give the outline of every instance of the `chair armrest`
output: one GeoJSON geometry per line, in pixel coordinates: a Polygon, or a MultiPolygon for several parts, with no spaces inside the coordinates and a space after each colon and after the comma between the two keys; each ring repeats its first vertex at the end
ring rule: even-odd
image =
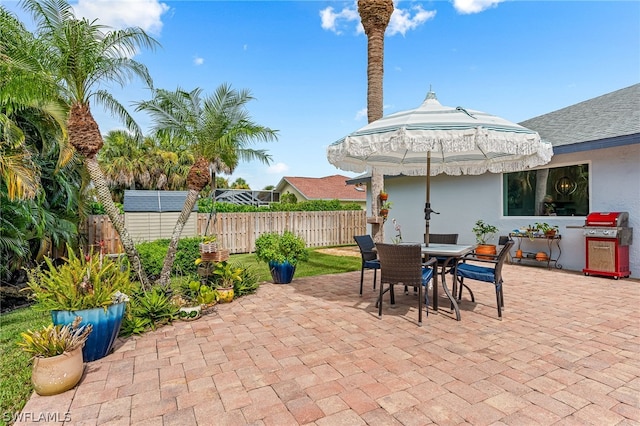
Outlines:
{"type": "Polygon", "coordinates": [[[422,265],[424,267],[433,266],[437,264],[437,258],[433,257],[426,262],[423,262],[422,265]]]}
{"type": "Polygon", "coordinates": [[[478,258],[476,254],[472,252],[473,253],[469,253],[461,258],[460,261],[464,263],[467,261],[471,261],[485,263],[497,264],[498,262],[498,255],[484,254],[482,254],[483,258],[478,258]],[[493,259],[486,259],[486,257],[490,257],[493,259]]]}

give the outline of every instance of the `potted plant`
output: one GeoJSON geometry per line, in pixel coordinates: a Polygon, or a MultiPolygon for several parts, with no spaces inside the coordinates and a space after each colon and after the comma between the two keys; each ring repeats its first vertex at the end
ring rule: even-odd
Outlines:
{"type": "Polygon", "coordinates": [[[386,201],[382,203],[380,207],[380,215],[385,218],[389,215],[388,214],[389,211],[392,207],[393,203],[388,201],[386,201]]]}
{"type": "Polygon", "coordinates": [[[216,252],[217,250],[217,241],[216,243],[217,238],[216,235],[211,235],[209,236],[204,236],[202,240],[199,245],[199,249],[201,253],[207,253],[216,252]]]}
{"type": "Polygon", "coordinates": [[[380,200],[384,202],[385,201],[388,199],[388,194],[383,188],[380,192],[379,197],[380,200]]]}
{"type": "Polygon", "coordinates": [[[268,263],[274,283],[279,284],[291,283],[298,261],[307,261],[309,255],[307,250],[305,241],[288,230],[282,234],[271,232],[261,234],[256,240],[255,245],[255,253],[258,260],[259,261],[268,263]]]}
{"type": "Polygon", "coordinates": [[[235,284],[241,282],[242,280],[243,269],[225,261],[217,263],[213,272],[214,282],[215,287],[218,294],[218,301],[222,303],[228,303],[232,301],[234,297],[234,290],[235,284]]]}
{"type": "Polygon", "coordinates": [[[78,316],[83,318],[81,325],[92,324],[92,330],[83,349],[84,360],[88,362],[101,358],[110,352],[121,327],[127,300],[134,288],[130,280],[130,270],[125,258],[118,260],[112,260],[101,253],[96,254],[91,251],[89,255],[76,255],[71,247],[67,246],[68,256],[63,264],[55,266],[50,258],[45,257],[45,266],[29,271],[28,287],[31,291],[31,297],[35,302],[34,309],[51,312],[52,320],[55,325],[72,324],[78,316]]]}
{"type": "Polygon", "coordinates": [[[230,254],[229,250],[220,248],[217,242],[217,238],[214,234],[210,236],[205,236],[200,244],[199,243],[200,259],[204,262],[213,261],[217,262],[224,261],[228,259],[230,254]]]}
{"type": "MultiPolygon", "coordinates": [[[[481,219],[474,224],[472,230],[478,244],[476,248],[476,253],[480,255],[496,255],[497,253],[496,244],[488,244],[495,236],[495,234],[499,231],[497,227],[486,223],[481,219]]],[[[477,256],[480,258],[491,259],[491,256],[477,256]]]]}
{"type": "Polygon", "coordinates": [[[538,231],[542,232],[545,236],[550,238],[555,236],[558,230],[559,230],[558,226],[554,225],[551,225],[545,222],[541,222],[543,223],[535,223],[535,226],[538,231]]]}
{"type": "Polygon", "coordinates": [[[172,299],[175,304],[179,306],[179,310],[178,314],[180,319],[185,320],[194,320],[200,317],[203,305],[207,306],[216,302],[216,291],[208,285],[196,280],[189,280],[181,283],[179,287],[178,292],[172,299]]]}
{"type": "Polygon", "coordinates": [[[73,324],[61,325],[51,324],[38,330],[21,333],[22,341],[17,344],[27,353],[33,357],[33,363],[31,380],[35,390],[40,395],[54,395],[73,388],[81,379],[84,368],[82,349],[88,337],[92,331],[92,325],[80,326],[81,317],[77,317],[73,324]]]}

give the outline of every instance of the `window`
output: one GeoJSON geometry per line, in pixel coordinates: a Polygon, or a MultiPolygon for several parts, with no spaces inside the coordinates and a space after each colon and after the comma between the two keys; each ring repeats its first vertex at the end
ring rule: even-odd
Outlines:
{"type": "Polygon", "coordinates": [[[561,167],[509,173],[503,174],[504,191],[503,210],[504,216],[586,216],[589,211],[589,168],[588,163],[561,167]]]}

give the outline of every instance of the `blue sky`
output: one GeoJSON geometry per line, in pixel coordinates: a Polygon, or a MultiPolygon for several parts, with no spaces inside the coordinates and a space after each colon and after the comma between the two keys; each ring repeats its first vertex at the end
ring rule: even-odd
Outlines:
{"type": "MultiPolygon", "coordinates": [[[[148,66],[156,87],[170,90],[202,88],[208,95],[224,82],[236,89],[249,89],[256,99],[247,105],[256,123],[279,130],[279,141],[253,146],[268,151],[274,159],[270,167],[259,163],[242,163],[229,180],[242,176],[254,190],[278,183],[283,176],[321,177],[334,174],[355,175],[335,168],[326,159],[327,145],[366,125],[367,39],[361,29],[355,1],[233,1],[83,0],[75,4],[77,13],[113,27],[141,26],[163,45],[157,51],[143,51],[135,58],[148,66]]],[[[398,1],[385,40],[384,115],[420,106],[430,86],[443,105],[480,110],[519,122],[640,82],[640,1],[520,1],[456,0],[452,1],[398,1]]],[[[109,88],[131,112],[133,102],[149,99],[149,91],[138,81],[123,89],[109,88]]],[[[122,126],[98,108],[92,109],[103,134],[122,126]]],[[[17,13],[23,21],[29,22],[16,1],[0,0],[2,5],[17,13]]],[[[144,113],[133,114],[145,130],[151,123],[144,113]]]]}

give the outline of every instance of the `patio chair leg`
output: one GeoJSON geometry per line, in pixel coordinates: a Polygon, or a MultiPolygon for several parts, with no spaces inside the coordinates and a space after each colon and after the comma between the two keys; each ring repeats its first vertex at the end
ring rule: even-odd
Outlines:
{"type": "Polygon", "coordinates": [[[374,269],[374,274],[373,287],[374,292],[376,288],[377,274],[377,269],[374,269]]]}
{"type": "Polygon", "coordinates": [[[363,288],[364,272],[364,268],[362,268],[361,271],[360,289],[360,296],[362,296],[363,292],[363,288]]]}
{"type": "Polygon", "coordinates": [[[379,319],[383,318],[382,317],[382,311],[383,293],[384,295],[383,286],[384,288],[382,281],[380,284],[380,293],[378,301],[377,300],[379,312],[378,315],[379,319]]]}
{"type": "Polygon", "coordinates": [[[422,325],[422,287],[424,286],[420,286],[418,293],[419,313],[418,324],[421,328],[422,325]]]}

